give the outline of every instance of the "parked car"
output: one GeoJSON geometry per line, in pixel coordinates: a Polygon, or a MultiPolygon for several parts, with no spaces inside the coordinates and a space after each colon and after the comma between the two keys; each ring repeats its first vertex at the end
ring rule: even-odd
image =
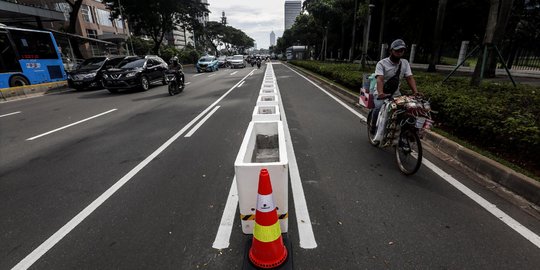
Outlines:
{"type": "Polygon", "coordinates": [[[218,61],[215,56],[210,56],[206,55],[208,56],[204,56],[199,59],[196,65],[197,72],[210,71],[216,71],[219,69],[218,65],[218,61]]]}
{"type": "Polygon", "coordinates": [[[103,73],[103,84],[111,93],[115,93],[120,89],[125,89],[138,88],[143,91],[147,91],[152,83],[161,83],[166,86],[165,73],[169,67],[164,60],[156,56],[147,56],[143,58],[134,56],[124,58],[115,68],[110,68],[103,73]]]}
{"type": "Polygon", "coordinates": [[[218,67],[221,68],[227,67],[229,66],[229,62],[227,61],[227,57],[225,56],[222,56],[218,57],[218,67]]]}
{"type": "Polygon", "coordinates": [[[80,64],[72,71],[68,72],[68,86],[77,90],[92,89],[99,89],[103,88],[102,80],[102,76],[106,69],[111,68],[119,64],[125,57],[94,57],[85,60],[80,64]]]}
{"type": "Polygon", "coordinates": [[[231,68],[244,68],[246,67],[246,63],[245,63],[243,55],[234,55],[232,59],[230,60],[230,64],[231,68]]]}

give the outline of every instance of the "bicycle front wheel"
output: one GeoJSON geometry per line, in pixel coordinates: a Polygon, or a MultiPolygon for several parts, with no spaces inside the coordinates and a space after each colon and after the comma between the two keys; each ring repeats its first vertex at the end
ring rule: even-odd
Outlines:
{"type": "Polygon", "coordinates": [[[414,131],[410,129],[406,129],[401,132],[399,138],[398,143],[395,147],[395,151],[397,164],[401,172],[406,175],[411,175],[417,172],[421,165],[422,159],[422,146],[418,134],[414,131]]]}

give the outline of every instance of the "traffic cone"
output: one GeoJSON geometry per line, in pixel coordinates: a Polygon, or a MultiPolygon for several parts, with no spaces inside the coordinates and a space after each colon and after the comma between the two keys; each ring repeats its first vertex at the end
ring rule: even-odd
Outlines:
{"type": "Polygon", "coordinates": [[[253,232],[253,238],[251,247],[249,251],[249,258],[254,265],[260,268],[272,268],[277,267],[284,263],[287,257],[288,253],[282,238],[280,224],[278,219],[277,212],[272,193],[272,188],[269,175],[267,169],[261,169],[259,179],[257,201],[257,208],[255,218],[255,224],[253,232]]]}

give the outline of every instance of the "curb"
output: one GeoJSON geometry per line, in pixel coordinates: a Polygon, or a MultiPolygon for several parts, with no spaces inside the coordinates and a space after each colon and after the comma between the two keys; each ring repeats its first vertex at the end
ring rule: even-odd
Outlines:
{"type": "MultiPolygon", "coordinates": [[[[540,182],[513,170],[495,161],[483,156],[448,139],[434,132],[427,132],[423,140],[437,151],[445,154],[456,160],[463,166],[472,171],[480,177],[490,180],[499,184],[518,195],[537,205],[540,205],[540,182]]],[[[339,86],[316,77],[311,72],[299,67],[290,64],[286,64],[290,67],[302,73],[319,84],[324,85],[331,89],[337,95],[348,103],[355,105],[357,107],[357,95],[339,86]]],[[[368,110],[360,106],[361,111],[366,115],[368,110]]]]}
{"type": "Polygon", "coordinates": [[[18,87],[4,88],[0,89],[0,101],[8,101],[28,98],[30,97],[41,96],[45,94],[59,92],[67,88],[67,81],[59,81],[61,82],[56,82],[39,84],[23,86],[18,87]]]}

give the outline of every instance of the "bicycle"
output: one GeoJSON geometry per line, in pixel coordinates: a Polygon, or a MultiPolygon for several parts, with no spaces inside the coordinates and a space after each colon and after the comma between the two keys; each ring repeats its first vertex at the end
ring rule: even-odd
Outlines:
{"type": "Polygon", "coordinates": [[[390,96],[384,99],[384,103],[379,113],[376,125],[374,127],[372,122],[373,118],[374,109],[371,109],[367,118],[367,129],[369,142],[374,146],[382,148],[393,146],[395,149],[396,162],[401,172],[406,175],[411,175],[417,172],[421,165],[422,161],[422,145],[420,140],[424,135],[427,130],[430,130],[434,122],[431,117],[431,107],[429,102],[418,96],[407,96],[406,95],[393,98],[390,96]],[[378,127],[383,122],[385,123],[384,127],[378,127]]]}

